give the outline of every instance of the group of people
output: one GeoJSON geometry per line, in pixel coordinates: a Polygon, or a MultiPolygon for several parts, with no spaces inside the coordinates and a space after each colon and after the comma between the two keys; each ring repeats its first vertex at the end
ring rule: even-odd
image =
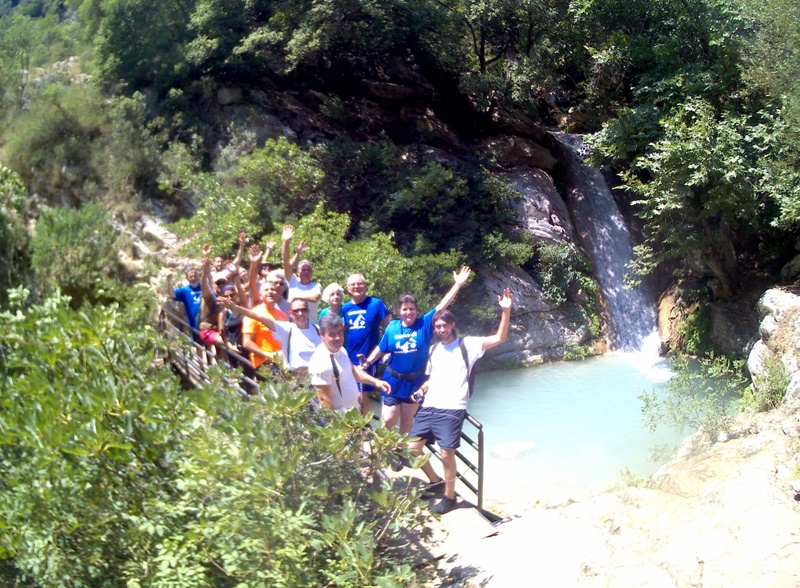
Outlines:
{"type": "Polygon", "coordinates": [[[502,317],[496,333],[488,337],[457,337],[455,316],[447,309],[471,274],[469,267],[453,272],[454,284],[435,307],[421,316],[416,299],[408,294],[399,297],[396,320],[383,301],[367,294],[368,284],[363,274],[353,274],[347,278],[346,289],[352,300],[344,303],[344,290],[336,282],[323,289],[313,278],[313,266],[309,260],[298,261],[308,245],[302,241],[290,256],[294,227],[286,224],[281,235],[281,269],[272,269],[266,262],[276,243],[270,239],[262,253],[257,244],[250,246],[250,269],[240,267],[246,236],[240,233],[237,255],[229,265],[220,255],[209,261],[209,246],[204,247],[200,276],[195,268],[186,272],[187,285],[173,289],[171,272],[167,272],[167,290],[172,298],[182,303],[196,341],[205,347],[212,359],[228,350],[249,356],[249,361],[236,362],[251,381],[269,378],[272,372],[288,373],[295,382],[307,381],[315,388],[318,405],[334,410],[358,409],[364,415],[371,411],[369,392],[380,389],[382,402],[382,420],[387,428],[399,427],[400,434],[412,438],[411,450],[419,456],[426,442],[437,442],[440,446],[445,478],[439,476],[429,462],[421,467],[429,479],[429,492],[443,491],[443,497],[432,509],[440,514],[455,508],[456,455],[471,389],[471,372],[476,361],[489,349],[507,340],[513,296],[507,288],[498,299],[502,317]],[[320,299],[328,306],[318,313],[320,299]],[[440,342],[433,343],[434,332],[440,342]],[[380,378],[379,365],[385,368],[380,378]]]}

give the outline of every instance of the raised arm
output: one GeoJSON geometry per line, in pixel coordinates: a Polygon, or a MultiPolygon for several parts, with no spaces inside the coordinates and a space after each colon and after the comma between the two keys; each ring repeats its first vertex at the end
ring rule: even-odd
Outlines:
{"type": "Polygon", "coordinates": [[[501,309],[501,319],[496,333],[492,336],[484,338],[482,346],[484,351],[496,346],[506,341],[510,323],[510,317],[513,298],[512,292],[506,287],[502,296],[498,296],[498,303],[501,309]]]}
{"type": "Polygon", "coordinates": [[[463,266],[459,272],[453,271],[454,284],[451,288],[434,309],[438,311],[446,309],[454,299],[462,286],[469,278],[471,274],[471,269],[467,266],[463,266]]]}
{"type": "Polygon", "coordinates": [[[269,256],[270,256],[273,249],[276,243],[275,238],[270,238],[264,243],[265,249],[263,255],[261,259],[260,263],[268,263],[269,256]]]}
{"type": "Polygon", "coordinates": [[[244,247],[245,243],[246,236],[245,232],[240,232],[238,239],[238,243],[239,243],[236,255],[233,261],[232,260],[232,265],[239,266],[243,258],[244,247]]]}
{"type": "Polygon", "coordinates": [[[240,300],[245,304],[248,309],[252,307],[252,303],[250,298],[247,294],[242,284],[241,277],[237,267],[237,271],[233,275],[234,288],[235,287],[240,300]]]}
{"type": "Polygon", "coordinates": [[[175,301],[176,297],[172,283],[172,279],[174,274],[171,269],[167,269],[165,273],[166,281],[166,287],[168,296],[175,301]]]}
{"type": "Polygon", "coordinates": [[[231,299],[220,297],[218,301],[219,306],[229,309],[237,313],[255,320],[259,321],[273,331],[275,330],[275,322],[273,318],[265,314],[257,312],[252,309],[249,309],[236,304],[231,299]]]}
{"type": "Polygon", "coordinates": [[[294,226],[286,224],[282,230],[281,257],[284,273],[284,274],[288,282],[295,271],[291,261],[289,253],[290,241],[294,234],[294,226]]]}
{"type": "Polygon", "coordinates": [[[261,252],[257,244],[253,243],[250,248],[250,258],[249,281],[250,288],[253,304],[255,306],[261,303],[262,301],[258,285],[258,275],[259,261],[261,258],[261,252]]]}
{"type": "Polygon", "coordinates": [[[301,243],[296,247],[295,252],[291,258],[290,263],[294,269],[296,267],[302,253],[307,249],[308,245],[306,241],[301,241],[301,243]]]}
{"type": "Polygon", "coordinates": [[[209,308],[213,307],[214,299],[214,291],[211,285],[211,265],[207,256],[202,259],[202,269],[201,288],[202,296],[209,308]]]}

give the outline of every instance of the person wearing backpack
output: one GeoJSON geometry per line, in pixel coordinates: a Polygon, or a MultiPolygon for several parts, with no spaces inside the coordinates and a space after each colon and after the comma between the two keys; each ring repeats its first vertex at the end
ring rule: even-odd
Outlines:
{"type": "Polygon", "coordinates": [[[444,514],[456,507],[455,484],[457,473],[455,455],[460,443],[461,432],[467,413],[467,405],[472,392],[472,373],[475,362],[483,356],[486,351],[506,341],[508,333],[513,296],[509,289],[505,289],[502,296],[498,296],[498,303],[501,309],[501,318],[496,334],[486,337],[458,337],[456,331],[456,319],[452,312],[445,309],[437,312],[433,317],[434,333],[441,340],[430,348],[427,370],[430,378],[414,393],[414,399],[422,404],[418,412],[409,436],[418,440],[411,442],[411,452],[419,456],[427,442],[437,442],[440,448],[444,472],[444,480],[437,474],[428,460],[421,468],[431,482],[426,492],[434,491],[444,486],[444,497],[430,509],[437,514],[444,514]]]}

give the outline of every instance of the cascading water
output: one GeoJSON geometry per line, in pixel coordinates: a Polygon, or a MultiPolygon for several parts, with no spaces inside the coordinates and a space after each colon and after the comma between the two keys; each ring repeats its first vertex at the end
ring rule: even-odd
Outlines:
{"type": "Polygon", "coordinates": [[[609,187],[600,171],[588,165],[584,159],[590,148],[576,135],[554,133],[555,137],[562,146],[563,158],[566,170],[567,203],[571,210],[579,241],[592,259],[608,317],[608,343],[611,350],[640,351],[650,341],[657,341],[657,322],[654,299],[645,288],[629,288],[624,285],[626,267],[633,259],[632,239],[609,187]]]}

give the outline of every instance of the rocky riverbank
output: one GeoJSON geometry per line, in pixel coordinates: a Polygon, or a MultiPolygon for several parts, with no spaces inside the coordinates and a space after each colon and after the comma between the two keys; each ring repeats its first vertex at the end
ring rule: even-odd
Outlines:
{"type": "Polygon", "coordinates": [[[445,556],[440,565],[440,586],[477,586],[510,587],[520,586],[632,588],[735,587],[795,588],[800,585],[800,507],[793,484],[797,476],[800,441],[800,403],[795,402],[769,414],[741,416],[725,441],[716,443],[694,457],[679,459],[662,468],[646,486],[629,488],[560,507],[535,509],[498,525],[498,535],[459,545],[459,552],[445,556]]]}
{"type": "Polygon", "coordinates": [[[563,506],[535,509],[497,525],[497,535],[459,545],[458,552],[443,557],[438,585],[510,587],[521,586],[631,588],[738,588],[795,588],[800,585],[800,399],[797,393],[800,369],[796,360],[800,342],[800,298],[784,290],[770,290],[762,296],[758,306],[762,316],[761,339],[753,348],[748,365],[757,381],[764,357],[771,352],[789,371],[786,398],[777,409],[764,413],[739,415],[725,437],[699,448],[700,436],[688,438],[675,458],[641,486],[627,488],[563,506]]]}

